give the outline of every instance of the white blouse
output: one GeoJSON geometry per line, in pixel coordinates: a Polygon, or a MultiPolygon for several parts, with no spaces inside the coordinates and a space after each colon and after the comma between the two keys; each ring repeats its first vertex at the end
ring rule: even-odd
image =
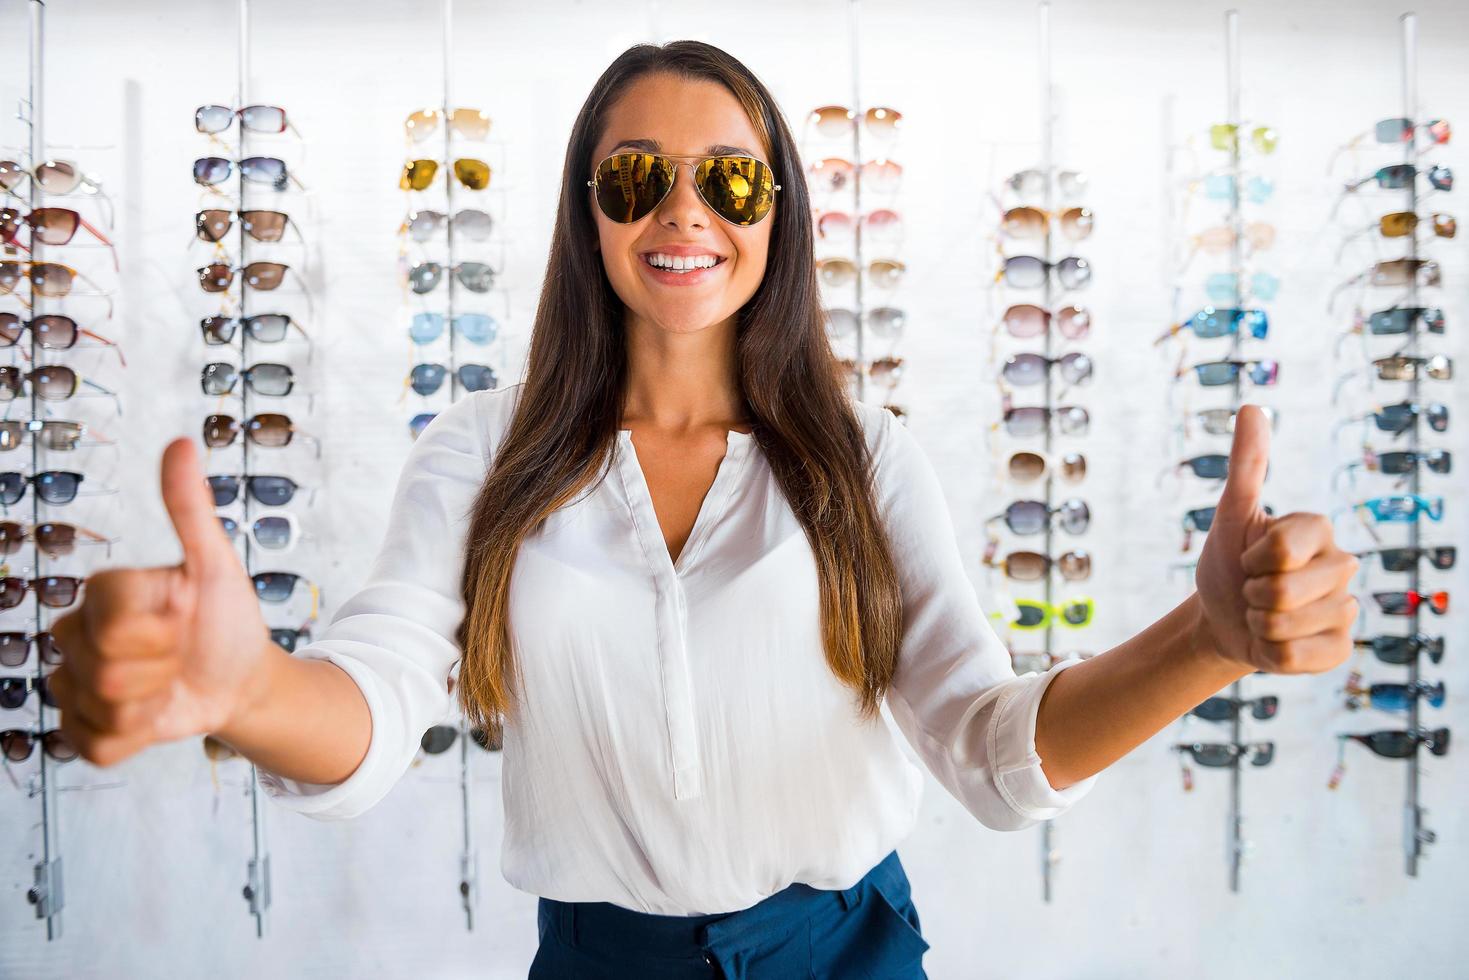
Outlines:
{"type": "MultiPolygon", "coordinates": [[[[834,677],[822,653],[816,564],[808,542],[752,435],[729,430],[725,455],[676,563],[668,554],[628,429],[622,429],[606,479],[555,513],[521,544],[510,585],[511,636],[525,684],[521,712],[505,732],[501,770],[504,822],[501,873],[518,890],[563,901],[604,901],[647,913],[686,915],[739,911],[797,881],[828,890],[850,887],[912,831],[924,781],[884,716],[859,724],[852,691],[834,677]]],[[[1097,775],[1057,792],[1046,780],[1033,741],[1038,704],[1049,681],[1078,658],[1017,677],[965,570],[938,477],[911,432],[884,407],[855,402],[876,466],[878,499],[902,585],[904,626],[899,665],[886,700],[891,717],[931,774],[987,828],[1014,831],[1060,815],[1091,789],[1097,775]]],[[[459,586],[468,513],[520,393],[517,385],[469,395],[438,415],[415,441],[396,488],[384,541],[363,586],[296,655],[332,660],[360,685],[373,718],[370,745],[357,771],[337,785],[305,784],[259,769],[264,791],[280,805],[319,819],[353,818],[379,802],[409,768],[425,730],[456,713],[447,680],[461,653],[453,637],[465,610],[459,586]]]]}

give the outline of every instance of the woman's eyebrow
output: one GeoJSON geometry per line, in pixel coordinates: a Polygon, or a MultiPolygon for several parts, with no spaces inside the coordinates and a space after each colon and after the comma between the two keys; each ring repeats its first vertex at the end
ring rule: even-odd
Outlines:
{"type": "MultiPolygon", "coordinates": [[[[651,152],[662,152],[662,147],[659,141],[652,139],[641,138],[620,141],[614,145],[613,150],[626,147],[644,150],[651,152]]],[[[757,156],[750,150],[743,147],[720,144],[711,144],[705,148],[705,152],[711,155],[736,155],[757,156]]]]}

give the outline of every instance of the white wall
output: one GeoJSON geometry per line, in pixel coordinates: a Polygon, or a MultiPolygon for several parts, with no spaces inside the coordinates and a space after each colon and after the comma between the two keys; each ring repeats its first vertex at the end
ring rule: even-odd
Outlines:
{"type": "MultiPolygon", "coordinates": [[[[1461,887],[1469,829],[1462,765],[1427,759],[1423,791],[1438,838],[1415,881],[1402,874],[1399,816],[1405,769],[1354,746],[1345,785],[1328,793],[1337,731],[1394,726],[1394,718],[1346,715],[1335,692],[1346,670],[1331,676],[1252,681],[1250,691],[1281,694],[1281,717],[1252,731],[1279,744],[1274,766],[1246,774],[1247,833],[1254,843],[1240,895],[1228,893],[1224,849],[1226,775],[1204,771],[1184,796],[1166,731],[1113,768],[1056,833],[1064,852],[1052,905],[1040,901],[1040,832],[986,832],[933,784],[915,834],[900,847],[931,944],[930,976],[1171,977],[1462,975],[1461,887]]],[[[240,765],[222,766],[219,795],[196,743],[155,749],[112,770],[62,769],[65,786],[124,785],[61,795],[67,932],[50,944],[23,898],[39,848],[39,802],[21,792],[36,763],[8,767],[17,786],[0,795],[7,845],[0,849],[0,975],[17,977],[522,976],[535,948],[535,897],[512,891],[497,875],[500,819],[495,761],[481,765],[476,786],[482,896],[476,932],[466,933],[458,907],[459,803],[451,759],[423,764],[374,810],[353,823],[322,824],[267,809],[275,893],[268,937],[258,941],[240,893],[250,844],[240,765]]],[[[321,582],[329,611],[354,589],[379,533],[415,406],[396,401],[411,358],[395,271],[402,116],[440,99],[437,3],[256,2],[252,99],[284,105],[306,136],[315,305],[314,411],[291,407],[327,445],[321,464],[296,454],[287,470],[325,487],[308,519],[319,539],[289,566],[321,582]]],[[[1184,595],[1182,580],[1163,577],[1178,554],[1178,514],[1209,499],[1205,489],[1154,488],[1154,474],[1179,455],[1168,439],[1167,359],[1148,346],[1175,311],[1165,272],[1164,127],[1196,132],[1224,115],[1222,5],[1059,0],[1053,15],[1063,163],[1091,171],[1098,231],[1083,253],[1095,263],[1097,385],[1079,396],[1093,411],[1089,482],[1099,619],[1086,642],[1100,651],[1140,628],[1184,595]]],[[[126,489],[123,499],[80,504],[66,516],[125,536],[114,561],[152,565],[178,554],[156,491],[158,452],[214,408],[194,387],[205,353],[194,322],[207,310],[191,278],[204,253],[184,251],[198,197],[187,171],[205,143],[189,125],[196,104],[233,99],[235,12],[227,1],[50,4],[48,126],[56,155],[81,159],[120,200],[121,316],[103,330],[125,337],[128,372],[95,356],[75,362],[122,387],[126,451],[89,457],[87,471],[126,489]]],[[[975,160],[985,179],[1029,163],[1038,136],[1034,15],[1031,4],[868,2],[864,22],[864,99],[903,110],[908,282],[900,298],[912,317],[901,400],[941,476],[982,596],[982,521],[1011,498],[991,483],[984,428],[997,413],[986,331],[1005,299],[985,291],[993,210],[970,190],[975,160]]],[[[665,3],[626,7],[561,2],[523,6],[458,3],[456,102],[486,107],[504,144],[512,340],[500,353],[513,377],[535,306],[569,123],[592,81],[628,42],[694,36],[723,45],[768,81],[790,117],[849,96],[845,5],[665,3]]],[[[1275,269],[1288,285],[1270,311],[1283,382],[1269,400],[1284,411],[1268,493],[1278,509],[1334,508],[1327,474],[1346,454],[1329,446],[1330,341],[1343,321],[1323,314],[1327,290],[1347,272],[1325,223],[1335,184],[1324,172],[1332,148],[1378,118],[1398,114],[1396,8],[1379,0],[1260,2],[1242,2],[1244,111],[1278,127],[1275,269]]],[[[1422,5],[1421,89],[1426,112],[1469,125],[1469,9],[1436,0],[1422,5]]],[[[24,4],[10,3],[0,22],[0,144],[24,139],[8,111],[24,87],[24,4]]],[[[1445,268],[1450,329],[1439,348],[1462,354],[1466,263],[1462,239],[1435,249],[1445,268]]],[[[1456,700],[1433,717],[1467,732],[1461,629],[1441,670],[1456,700]]],[[[1468,402],[1457,385],[1441,394],[1457,414],[1442,444],[1463,451],[1468,402]]],[[[1458,537],[1463,494],[1453,494],[1441,539],[1458,537]]],[[[1444,577],[1457,596],[1469,595],[1462,569],[1444,577]]],[[[107,274],[93,251],[72,263],[107,274]]]]}

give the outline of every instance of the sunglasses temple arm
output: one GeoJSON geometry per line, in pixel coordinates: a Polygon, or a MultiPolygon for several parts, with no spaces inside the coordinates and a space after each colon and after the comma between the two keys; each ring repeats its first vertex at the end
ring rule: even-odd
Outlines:
{"type": "Polygon", "coordinates": [[[86,378],[80,378],[81,383],[99,391],[103,394],[111,398],[116,406],[120,417],[123,413],[123,407],[120,399],[115,391],[99,384],[86,378]]]}
{"type": "Polygon", "coordinates": [[[126,367],[126,361],[121,346],[116,342],[109,339],[86,328],[80,328],[80,332],[84,335],[104,345],[113,348],[119,358],[121,366],[126,367]]]}

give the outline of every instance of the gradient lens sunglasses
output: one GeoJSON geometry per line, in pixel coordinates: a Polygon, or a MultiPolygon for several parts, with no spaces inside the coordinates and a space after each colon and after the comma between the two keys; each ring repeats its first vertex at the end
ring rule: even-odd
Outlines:
{"type": "Polygon", "coordinates": [[[1010,175],[1001,182],[1003,187],[1023,198],[1031,198],[1041,196],[1046,192],[1048,185],[1053,184],[1062,195],[1071,198],[1077,198],[1086,193],[1089,183],[1089,177],[1083,172],[1071,170],[1061,170],[1048,172],[1042,169],[1033,168],[1020,171],[1010,175]]]}
{"type": "Polygon", "coordinates": [[[0,750],[7,761],[20,762],[28,760],[34,753],[36,747],[39,743],[48,757],[59,763],[71,762],[80,757],[80,753],[66,738],[61,729],[52,729],[37,733],[20,729],[0,730],[0,750]]]}
{"type": "Polygon", "coordinates": [[[287,227],[291,227],[296,233],[297,238],[304,240],[299,229],[285,212],[258,209],[235,211],[220,209],[205,209],[196,213],[196,231],[198,239],[211,243],[220,243],[233,227],[235,215],[239,217],[242,230],[255,241],[265,243],[276,243],[282,241],[287,227]]]}
{"type": "Polygon", "coordinates": [[[814,161],[806,168],[813,192],[832,194],[840,193],[853,184],[855,178],[859,173],[863,188],[879,193],[893,193],[899,188],[903,173],[903,167],[895,161],[884,159],[870,159],[859,168],[851,161],[837,157],[830,157],[814,161]]]}
{"type": "Polygon", "coordinates": [[[1442,681],[1435,683],[1421,681],[1414,683],[1383,682],[1373,683],[1364,688],[1358,685],[1359,675],[1354,674],[1345,689],[1346,696],[1345,705],[1350,711],[1366,707],[1389,712],[1409,712],[1414,702],[1421,700],[1436,708],[1441,708],[1446,701],[1446,684],[1442,681]]]}
{"type": "MultiPolygon", "coordinates": [[[[1212,408],[1186,414],[1179,428],[1187,435],[1191,435],[1193,422],[1197,422],[1206,434],[1221,436],[1233,435],[1238,410],[1230,408],[1212,408]]],[[[1258,406],[1274,429],[1278,424],[1278,412],[1269,406],[1258,406]]]]}
{"type": "Polygon", "coordinates": [[[320,591],[317,586],[296,573],[274,571],[255,573],[251,578],[257,597],[260,601],[279,604],[290,600],[298,585],[305,585],[311,596],[312,602],[310,620],[314,620],[319,604],[320,591]]]}
{"type": "Polygon", "coordinates": [[[41,662],[48,665],[55,665],[61,663],[63,655],[50,632],[46,631],[29,634],[23,632],[0,632],[0,665],[13,668],[22,666],[28,658],[31,646],[34,645],[38,651],[41,662]]]}
{"type": "MultiPolygon", "coordinates": [[[[815,267],[820,280],[825,286],[842,287],[856,282],[860,268],[853,260],[843,257],[828,257],[817,260],[815,267]]],[[[880,289],[896,289],[901,283],[907,266],[900,260],[889,258],[878,258],[868,263],[866,267],[866,282],[880,289]]]]}
{"type": "Polygon", "coordinates": [[[279,507],[290,503],[297,492],[304,489],[309,489],[308,506],[314,498],[315,488],[305,488],[289,477],[278,475],[240,475],[219,474],[207,476],[206,481],[212,493],[215,507],[231,506],[238,498],[243,487],[256,502],[269,507],[279,507]]]}
{"type": "MultiPolygon", "coordinates": [[[[1234,201],[1236,194],[1236,180],[1234,174],[1214,173],[1203,177],[1202,187],[1205,197],[1211,200],[1226,201],[1234,201]]],[[[1257,204],[1265,203],[1273,194],[1275,187],[1274,182],[1264,177],[1256,175],[1244,180],[1239,195],[1241,199],[1257,204]]],[[[1191,190],[1200,185],[1196,184],[1190,186],[1191,190]]]]}
{"type": "Polygon", "coordinates": [[[297,428],[287,415],[276,413],[260,413],[249,418],[243,427],[234,417],[222,414],[209,414],[203,424],[203,441],[208,448],[224,448],[232,445],[243,431],[246,439],[257,446],[275,448],[288,446],[297,435],[312,444],[318,459],[321,449],[319,440],[297,428]]]}
{"type": "Polygon", "coordinates": [[[660,205],[671,193],[679,166],[688,165],[700,199],[721,219],[735,226],[749,227],[764,219],[773,207],[776,193],[780,189],[768,164],[752,155],[734,154],[712,156],[667,154],[648,152],[623,152],[609,155],[596,166],[592,180],[587,181],[603,214],[615,223],[632,224],[644,218],[660,205]]]}
{"type": "Polygon", "coordinates": [[[1277,297],[1282,281],[1271,273],[1259,272],[1250,275],[1247,282],[1232,272],[1211,273],[1206,279],[1204,288],[1207,297],[1214,305],[1223,307],[1232,305],[1251,298],[1268,302],[1277,297]]]}
{"type": "Polygon", "coordinates": [[[854,239],[856,230],[860,227],[864,235],[864,239],[891,245],[895,244],[902,238],[904,229],[901,214],[889,208],[879,208],[858,216],[843,211],[833,210],[821,210],[815,220],[816,234],[824,241],[848,241],[854,239]]]}
{"type": "Polygon", "coordinates": [[[414,111],[407,116],[404,126],[408,138],[414,143],[422,143],[437,132],[446,119],[449,130],[468,140],[478,142],[486,140],[491,129],[492,121],[488,114],[478,108],[458,107],[447,113],[437,108],[426,108],[414,111]]]}
{"type": "Polygon", "coordinates": [[[1053,359],[1030,351],[1009,356],[1000,370],[1000,376],[1014,386],[1032,386],[1045,383],[1051,369],[1055,368],[1066,385],[1085,384],[1093,378],[1093,367],[1091,358],[1084,353],[1072,352],[1053,359]]]}
{"type": "MultiPolygon", "coordinates": [[[[439,363],[422,363],[414,366],[405,381],[405,387],[411,387],[414,392],[423,396],[429,396],[438,392],[451,374],[449,367],[439,363]]],[[[461,364],[451,373],[466,391],[473,392],[495,388],[497,379],[494,371],[490,366],[476,364],[461,364]]]]}
{"type": "MultiPolygon", "coordinates": [[[[494,287],[498,271],[484,262],[465,261],[455,264],[452,268],[453,275],[464,288],[476,293],[486,293],[494,287]]],[[[410,269],[406,278],[413,293],[421,295],[433,291],[445,278],[445,265],[431,261],[417,264],[410,269]]]]}
{"type": "MultiPolygon", "coordinates": [[[[1095,610],[1094,600],[1088,597],[1076,597],[1054,604],[1028,599],[1012,600],[1017,615],[1007,623],[1010,629],[1025,631],[1040,630],[1052,626],[1079,629],[1091,624],[1095,610]]],[[[1004,619],[1003,613],[993,613],[992,619],[1004,619]]]]}
{"type": "Polygon", "coordinates": [[[1190,369],[1195,373],[1196,379],[1201,386],[1220,386],[1232,384],[1243,378],[1258,386],[1274,385],[1278,380],[1279,365],[1277,361],[1270,359],[1254,360],[1224,360],[1205,362],[1177,369],[1175,380],[1185,377],[1190,369]]]}
{"type": "Polygon", "coordinates": [[[59,263],[6,260],[0,262],[0,295],[11,295],[22,280],[28,281],[32,291],[36,294],[50,298],[64,298],[70,295],[76,282],[80,281],[92,289],[94,294],[107,300],[110,318],[112,307],[110,296],[95,283],[77,270],[59,263]]]}
{"type": "MultiPolygon", "coordinates": [[[[429,755],[439,755],[449,750],[456,742],[460,733],[454,726],[444,725],[435,725],[426,730],[420,740],[420,746],[423,752],[429,755]]],[[[468,730],[469,740],[487,752],[499,751],[502,747],[502,738],[493,738],[485,727],[476,726],[468,730]]]]}
{"type": "Polygon", "coordinates": [[[194,182],[202,186],[213,188],[229,179],[237,165],[242,179],[249,182],[268,185],[278,191],[284,191],[292,183],[304,191],[305,187],[290,171],[285,162],[280,157],[254,156],[235,161],[223,157],[211,156],[196,159],[193,165],[194,182]]]}
{"type": "Polygon", "coordinates": [[[199,284],[205,292],[220,293],[229,290],[236,276],[242,276],[244,284],[256,290],[273,290],[280,287],[291,267],[285,263],[256,261],[242,267],[233,267],[227,262],[212,263],[196,270],[199,284]]]}
{"type": "Polygon", "coordinates": [[[1092,569],[1091,556],[1084,550],[1071,550],[1055,558],[1037,552],[1027,551],[1015,551],[996,561],[987,553],[983,563],[1002,572],[1007,577],[1016,581],[1041,581],[1053,570],[1059,573],[1064,581],[1083,581],[1090,577],[1092,569]]]}
{"type": "Polygon", "coordinates": [[[408,331],[411,341],[417,345],[425,345],[435,341],[444,334],[446,327],[451,323],[456,335],[471,343],[482,346],[491,343],[498,335],[499,324],[492,315],[481,313],[456,314],[450,322],[443,313],[436,312],[426,312],[413,315],[408,331]]]}
{"type": "Polygon", "coordinates": [[[75,347],[83,336],[112,349],[117,353],[122,364],[126,364],[121,348],[117,343],[80,326],[73,317],[56,314],[49,314],[26,320],[14,312],[0,313],[0,348],[13,347],[19,344],[26,330],[30,330],[37,345],[44,350],[69,350],[75,347]]]}
{"type": "Polygon", "coordinates": [[[100,243],[112,250],[114,264],[116,268],[115,248],[109,238],[75,210],[57,207],[41,207],[26,213],[14,208],[0,208],[0,239],[23,248],[16,239],[22,225],[31,228],[33,242],[38,241],[45,245],[64,246],[70,244],[78,230],[84,230],[100,243]]]}
{"type": "MultiPolygon", "coordinates": [[[[1400,353],[1372,360],[1370,370],[1380,381],[1452,380],[1453,375],[1453,361],[1444,354],[1427,355],[1409,355],[1400,353]]],[[[1341,390],[1353,379],[1365,375],[1366,370],[1353,370],[1340,375],[1334,388],[1333,403],[1338,400],[1341,390]]]]}
{"type": "Polygon", "coordinates": [[[1020,437],[1036,436],[1044,433],[1052,422],[1056,423],[1059,433],[1067,435],[1084,435],[1089,429],[1090,416],[1085,408],[1078,406],[1060,406],[1054,409],[1036,406],[1027,406],[1005,409],[1001,422],[995,424],[991,429],[1003,426],[1008,435],[1020,437]]]}
{"type": "Polygon", "coordinates": [[[1258,153],[1265,155],[1273,153],[1278,145],[1278,134],[1271,126],[1257,125],[1245,132],[1241,125],[1233,123],[1212,124],[1209,133],[1211,146],[1217,150],[1229,152],[1238,151],[1241,147],[1241,135],[1247,136],[1250,146],[1258,153]]]}
{"type": "Polygon", "coordinates": [[[239,521],[229,516],[219,515],[220,525],[233,542],[243,533],[259,548],[281,554],[291,551],[299,541],[311,536],[301,530],[300,523],[296,515],[287,513],[274,513],[259,516],[248,524],[242,526],[239,521]]]}
{"type": "Polygon", "coordinates": [[[1002,282],[1014,288],[1039,288],[1045,285],[1048,275],[1053,275],[1058,283],[1065,289],[1081,289],[1091,282],[1091,267],[1086,259],[1075,256],[1065,257],[1055,262],[1050,262],[1037,256],[1023,255],[1005,258],[994,279],[996,283],[1002,282]]]}
{"type": "MultiPolygon", "coordinates": [[[[79,472],[55,470],[48,470],[31,475],[13,471],[0,472],[0,505],[11,506],[22,500],[28,486],[34,485],[37,496],[42,502],[53,505],[64,505],[73,502],[79,494],[85,475],[79,472]]],[[[107,493],[112,491],[99,491],[99,493],[107,493]]]]}
{"type": "Polygon", "coordinates": [[[63,365],[46,365],[27,372],[14,365],[2,365],[0,369],[0,402],[9,401],[22,397],[28,382],[36,398],[45,401],[63,401],[75,397],[82,386],[88,387],[117,403],[117,396],[114,391],[88,379],[83,378],[71,367],[63,365]]]}
{"type": "Polygon", "coordinates": [[[105,545],[110,556],[110,546],[115,541],[94,531],[71,524],[47,522],[28,527],[13,521],[0,521],[0,555],[12,555],[18,553],[27,539],[33,539],[38,550],[52,558],[73,554],[78,544],[105,545]]]}
{"type": "Polygon", "coordinates": [[[29,591],[34,590],[41,604],[50,608],[64,608],[75,602],[84,579],[72,576],[49,576],[39,578],[5,577],[0,579],[0,609],[10,609],[19,606],[29,591]]]}
{"type": "Polygon", "coordinates": [[[400,229],[400,233],[405,233],[415,241],[422,243],[427,241],[446,226],[456,235],[478,242],[487,241],[493,231],[494,221],[490,214],[482,210],[468,208],[457,211],[451,219],[443,212],[432,210],[415,211],[407,217],[400,229]]]}
{"type": "Polygon", "coordinates": [[[885,340],[896,340],[902,337],[906,327],[907,314],[904,310],[890,306],[881,306],[864,311],[860,320],[854,311],[846,308],[827,308],[823,311],[826,318],[829,334],[839,339],[855,336],[860,321],[877,338],[885,340]]]}
{"type": "Polygon", "coordinates": [[[1078,482],[1085,477],[1087,469],[1086,457],[1079,453],[1067,453],[1055,458],[1031,451],[1021,451],[1012,454],[1007,461],[1007,473],[1011,480],[1024,483],[1040,480],[1049,472],[1056,477],[1070,483],[1078,482]]]}
{"type": "MultiPolygon", "coordinates": [[[[857,114],[851,109],[843,106],[829,105],[816,108],[808,115],[806,123],[824,137],[837,138],[851,135],[858,124],[857,114]]],[[[903,114],[897,110],[889,107],[874,107],[866,110],[861,117],[862,128],[867,134],[880,140],[893,140],[899,135],[902,126],[903,114]]]]}
{"type": "Polygon", "coordinates": [[[1057,211],[1049,211],[1030,206],[1021,206],[1006,210],[1001,217],[1000,228],[1004,234],[1017,239],[1044,239],[1054,224],[1066,238],[1072,241],[1079,241],[1090,236],[1094,227],[1094,214],[1089,208],[1076,206],[1057,211]]]}
{"type": "Polygon", "coordinates": [[[1014,501],[1002,512],[989,518],[986,522],[986,528],[1002,520],[1012,533],[1023,536],[1041,534],[1053,518],[1060,517],[1059,526],[1072,535],[1084,533],[1089,526],[1090,514],[1088,505],[1079,498],[1069,498],[1056,507],[1048,507],[1044,501],[1034,500],[1014,501]]]}
{"type": "Polygon", "coordinates": [[[294,387],[294,373],[290,366],[282,363],[260,362],[242,370],[227,362],[212,362],[205,365],[201,372],[201,389],[205,395],[227,395],[234,392],[242,380],[249,389],[259,395],[275,397],[283,397],[290,394],[294,387]]]}
{"type": "Polygon", "coordinates": [[[1062,307],[1052,311],[1033,304],[1016,304],[1007,308],[995,331],[1002,328],[1011,336],[1018,339],[1029,339],[1044,336],[1053,326],[1062,337],[1069,340],[1081,340],[1089,334],[1091,323],[1091,314],[1085,309],[1074,305],[1062,307]]]}
{"type": "Polygon", "coordinates": [[[28,433],[38,440],[43,448],[54,451],[70,451],[82,446],[116,445],[113,441],[94,435],[93,439],[83,442],[81,438],[91,430],[85,424],[73,421],[31,419],[33,420],[5,419],[0,421],[0,451],[9,451],[21,448],[28,433]]]}
{"type": "Polygon", "coordinates": [[[1234,720],[1244,709],[1248,709],[1252,717],[1257,720],[1270,720],[1278,714],[1279,701],[1277,696],[1269,695],[1250,699],[1239,699],[1221,696],[1210,697],[1191,710],[1188,714],[1212,722],[1226,722],[1234,720]]]}
{"type": "Polygon", "coordinates": [[[1427,222],[1433,236],[1450,239],[1456,237],[1457,223],[1453,216],[1445,213],[1436,213],[1422,216],[1410,211],[1400,211],[1383,215],[1377,220],[1343,237],[1337,253],[1338,261],[1349,243],[1364,235],[1376,232],[1383,238],[1395,238],[1413,236],[1422,223],[1427,222]]]}
{"type": "Polygon", "coordinates": [[[230,344],[241,328],[254,341],[265,343],[276,343],[285,341],[289,329],[294,328],[310,345],[310,338],[302,327],[288,314],[267,313],[248,316],[243,318],[219,315],[204,318],[199,322],[205,345],[218,346],[230,344]]]}
{"type": "Polygon", "coordinates": [[[1209,339],[1246,333],[1255,339],[1266,339],[1269,328],[1268,316],[1263,309],[1218,308],[1208,305],[1194,314],[1188,319],[1173,326],[1156,340],[1155,344],[1161,343],[1184,330],[1191,330],[1198,339],[1209,339]]]}
{"type": "Polygon", "coordinates": [[[1437,664],[1442,661],[1445,650],[1444,636],[1433,638],[1421,632],[1411,635],[1380,635],[1365,639],[1354,639],[1354,648],[1371,650],[1381,662],[1394,666],[1407,665],[1416,661],[1420,653],[1426,653],[1432,663],[1437,664]]]}
{"type": "Polygon", "coordinates": [[[1445,546],[1417,547],[1395,547],[1376,549],[1354,553],[1359,559],[1369,557],[1374,554],[1378,555],[1383,570],[1389,572],[1411,572],[1425,557],[1433,567],[1440,570],[1451,570],[1456,563],[1457,551],[1456,546],[1445,546]]]}
{"type": "Polygon", "coordinates": [[[1401,616],[1414,616],[1421,607],[1425,607],[1437,615],[1444,615],[1448,612],[1450,600],[1447,590],[1428,593],[1416,591],[1401,591],[1397,592],[1373,592],[1373,597],[1384,615],[1401,616]]]}
{"type": "MultiPolygon", "coordinates": [[[[492,167],[484,160],[466,157],[454,160],[452,164],[453,175],[463,187],[472,191],[482,191],[489,186],[492,174],[492,167]]],[[[431,159],[416,159],[405,162],[398,189],[405,191],[425,191],[432,185],[440,167],[439,161],[431,159]]]]}
{"type": "Polygon", "coordinates": [[[264,105],[252,105],[237,109],[218,105],[205,105],[197,108],[195,114],[195,127],[198,132],[211,135],[223,132],[231,127],[238,117],[243,131],[267,134],[277,134],[290,130],[300,136],[287,117],[285,110],[279,107],[264,105]]]}
{"type": "Polygon", "coordinates": [[[45,704],[53,708],[58,707],[47,682],[47,677],[20,676],[0,678],[0,709],[15,710],[22,708],[32,692],[36,692],[45,704]]]}

